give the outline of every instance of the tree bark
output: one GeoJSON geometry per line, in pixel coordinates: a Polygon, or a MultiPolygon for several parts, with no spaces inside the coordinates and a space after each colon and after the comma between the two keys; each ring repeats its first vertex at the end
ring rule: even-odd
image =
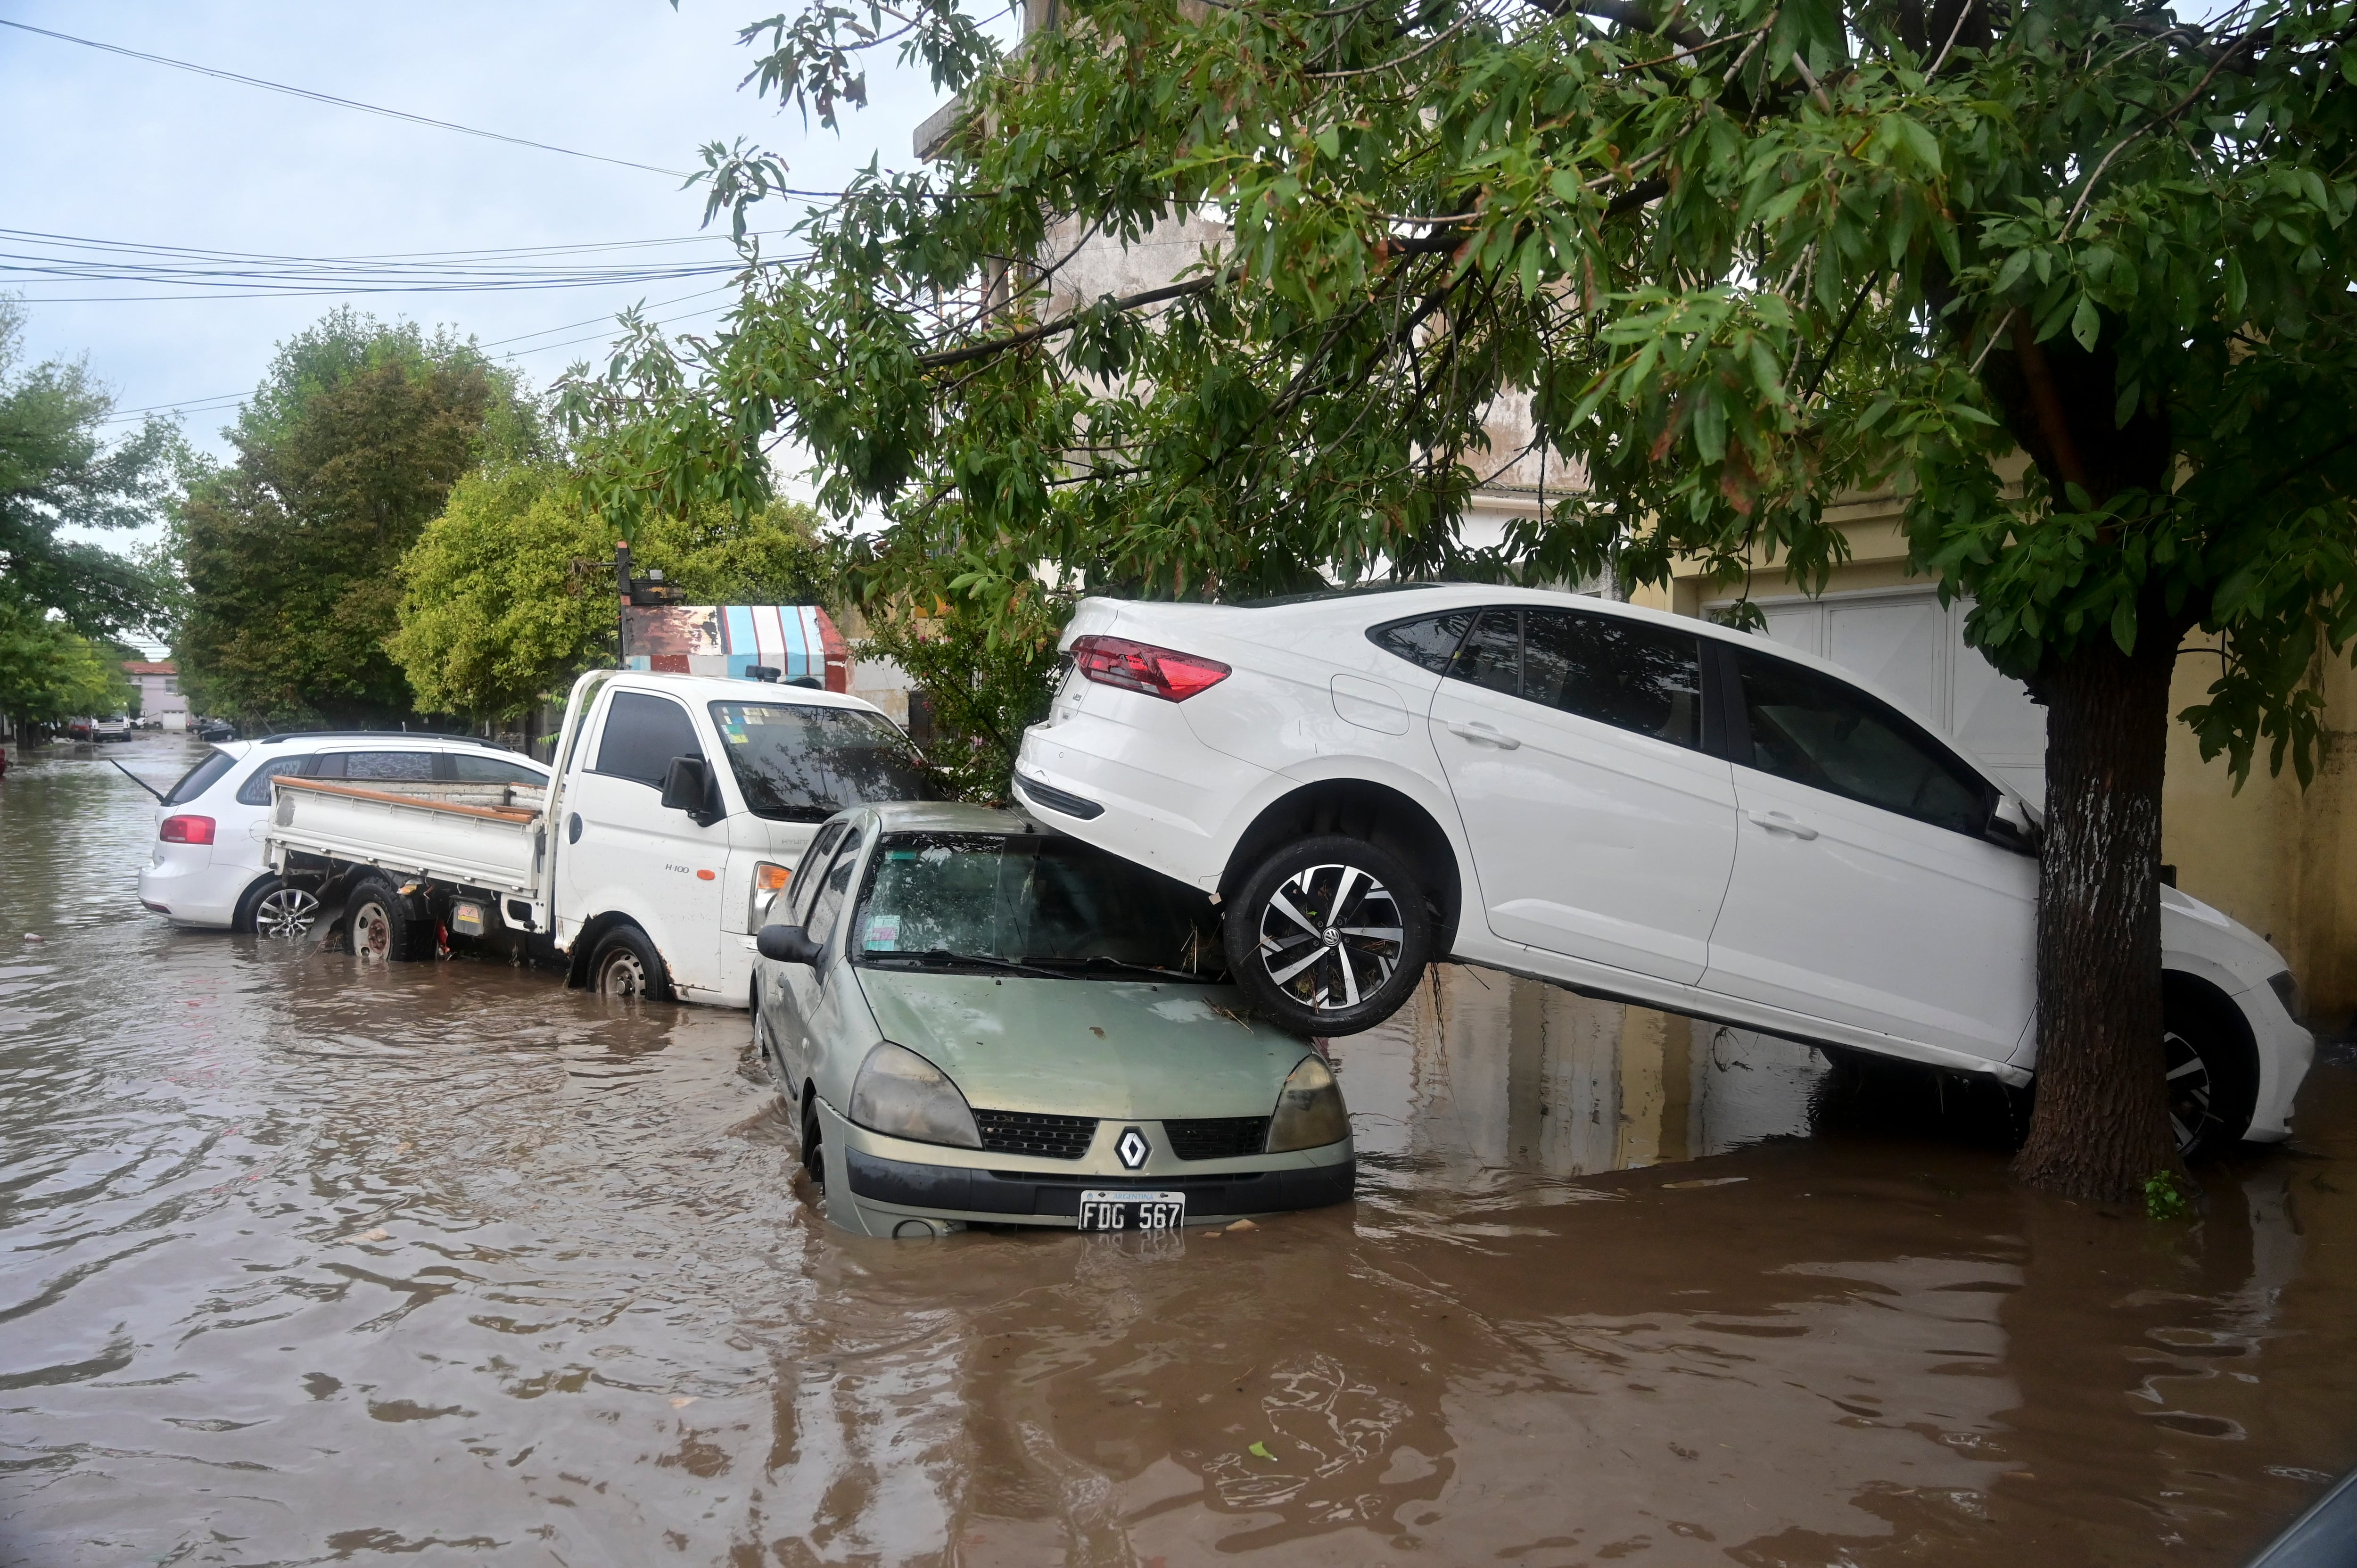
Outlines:
{"type": "Polygon", "coordinates": [[[2039,684],[2048,707],[2047,817],[2039,898],[2038,1001],[2040,1041],[2036,1100],[2029,1135],[2014,1165],[2020,1180],[2069,1197],[2112,1201],[2135,1199],[2151,1175],[2181,1169],[2168,1116],[2163,1067],[2158,875],[2169,692],[2177,639],[2166,616],[2155,614],[2144,623],[2136,654],[2124,654],[2106,638],[2049,667],[2039,684]]]}

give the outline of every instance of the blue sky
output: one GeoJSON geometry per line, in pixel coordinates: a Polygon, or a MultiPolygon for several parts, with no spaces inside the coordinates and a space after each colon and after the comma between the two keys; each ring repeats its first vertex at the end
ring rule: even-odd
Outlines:
{"type": "MultiPolygon", "coordinates": [[[[653,239],[696,234],[702,198],[665,177],[394,122],[0,27],[0,226],[59,235],[303,256],[343,256],[653,239]]],[[[204,0],[140,5],[104,0],[0,0],[0,17],[468,125],[663,167],[693,167],[700,144],[747,136],[784,153],[801,186],[831,188],[874,156],[888,167],[909,166],[910,132],[941,101],[920,73],[872,70],[869,109],[850,115],[840,137],[737,88],[752,55],[735,42],[736,28],[777,10],[780,0],[406,0],[399,5],[204,0]]],[[[44,303],[70,295],[156,294],[157,287],[0,281],[27,300],[32,357],[84,357],[126,411],[250,392],[279,341],[342,300],[323,297],[44,303]]],[[[484,342],[543,334],[497,349],[542,387],[576,357],[597,357],[613,311],[714,286],[706,280],[505,294],[376,295],[349,301],[374,313],[451,325],[484,342]]],[[[651,310],[688,331],[714,322],[727,295],[716,293],[651,310]]],[[[234,403],[186,413],[189,439],[219,455],[234,403]]]]}

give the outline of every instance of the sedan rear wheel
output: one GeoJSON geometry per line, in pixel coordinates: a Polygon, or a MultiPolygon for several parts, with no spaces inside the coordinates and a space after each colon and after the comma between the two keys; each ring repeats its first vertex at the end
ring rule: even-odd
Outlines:
{"type": "Polygon", "coordinates": [[[1425,893],[1407,866],[1389,852],[1366,841],[1337,834],[1299,841],[1270,856],[1248,876],[1228,910],[1222,937],[1232,973],[1259,1012],[1287,1027],[1312,1036],[1344,1036],[1370,1028],[1393,1014],[1414,991],[1429,956],[1430,927],[1425,893]]]}
{"type": "Polygon", "coordinates": [[[307,936],[317,923],[323,907],[313,890],[273,876],[262,882],[245,895],[232,922],[235,930],[269,938],[292,940],[307,936]]]}

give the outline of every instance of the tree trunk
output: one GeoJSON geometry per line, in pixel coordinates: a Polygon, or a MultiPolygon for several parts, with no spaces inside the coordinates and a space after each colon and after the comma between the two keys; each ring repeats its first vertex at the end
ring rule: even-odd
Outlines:
{"type": "Polygon", "coordinates": [[[2169,691],[2177,639],[2158,614],[2146,621],[2136,655],[2124,655],[2107,637],[2047,670],[2039,685],[2048,707],[2047,816],[2039,900],[2038,1001],[2040,1036],[2036,1101],[2029,1136],[2014,1166],[2020,1180],[2069,1197],[2100,1200],[2133,1200],[2151,1175],[2181,1169],[2168,1117],[2163,1064],[2158,876],[2169,691]]]}

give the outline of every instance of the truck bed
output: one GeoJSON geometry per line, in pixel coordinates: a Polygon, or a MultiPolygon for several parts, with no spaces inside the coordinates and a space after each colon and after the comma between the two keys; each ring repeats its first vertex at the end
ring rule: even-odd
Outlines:
{"type": "Polygon", "coordinates": [[[525,785],[387,781],[368,785],[282,777],[274,782],[274,804],[267,832],[273,864],[284,869],[285,854],[298,853],[503,893],[536,897],[545,789],[525,785]]]}

